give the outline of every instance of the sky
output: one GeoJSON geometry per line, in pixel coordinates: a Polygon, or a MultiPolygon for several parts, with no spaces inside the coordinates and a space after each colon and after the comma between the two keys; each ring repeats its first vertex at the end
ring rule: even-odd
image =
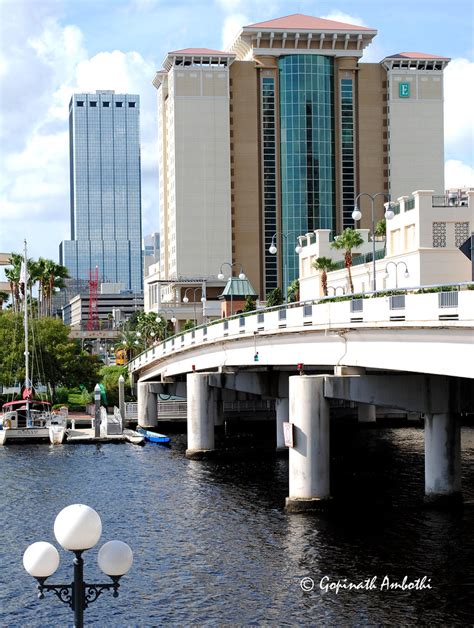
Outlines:
{"type": "Polygon", "coordinates": [[[419,51],[452,58],[445,72],[445,150],[447,187],[474,186],[473,126],[474,78],[474,2],[470,0],[336,0],[330,2],[312,2],[304,0],[0,0],[0,252],[20,251],[26,237],[31,258],[41,256],[57,260],[59,243],[70,236],[68,124],[68,104],[72,93],[112,88],[118,93],[139,93],[141,101],[142,208],[144,235],[159,230],[158,197],[156,92],[152,80],[168,51],[189,47],[223,48],[241,26],[295,13],[300,13],[368,26],[378,30],[378,35],[364,53],[363,61],[378,62],[391,53],[419,51]]]}

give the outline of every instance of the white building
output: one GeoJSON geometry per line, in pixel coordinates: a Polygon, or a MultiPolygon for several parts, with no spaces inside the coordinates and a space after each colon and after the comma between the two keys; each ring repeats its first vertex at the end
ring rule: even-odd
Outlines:
{"type": "MultiPolygon", "coordinates": [[[[386,247],[385,256],[377,259],[383,250],[382,242],[376,242],[376,278],[378,290],[464,282],[472,281],[471,261],[458,249],[474,230],[474,192],[467,192],[467,202],[460,197],[454,201],[449,195],[436,195],[431,191],[415,191],[411,197],[406,196],[398,198],[398,204],[394,205],[395,217],[387,222],[386,247]]],[[[340,269],[328,273],[328,295],[349,293],[347,272],[343,265],[341,252],[330,248],[329,232],[319,230],[312,234],[307,234],[300,257],[300,300],[309,300],[323,296],[321,284],[321,273],[312,266],[314,260],[324,256],[342,264],[340,269]]],[[[373,274],[373,263],[366,261],[365,253],[373,247],[367,243],[366,231],[360,231],[365,243],[359,250],[353,251],[354,263],[351,269],[355,293],[369,292],[372,288],[373,274]]]]}

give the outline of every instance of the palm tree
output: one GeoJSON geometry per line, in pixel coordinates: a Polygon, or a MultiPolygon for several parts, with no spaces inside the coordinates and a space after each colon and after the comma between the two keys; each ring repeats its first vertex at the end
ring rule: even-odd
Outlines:
{"type": "Polygon", "coordinates": [[[294,279],[289,285],[287,289],[287,296],[288,302],[298,302],[300,297],[300,294],[299,279],[294,279]]]}
{"type": "Polygon", "coordinates": [[[313,267],[321,272],[321,283],[323,294],[324,296],[328,296],[327,277],[327,272],[329,272],[336,269],[337,265],[333,261],[331,258],[323,257],[319,257],[313,261],[313,267]]]}
{"type": "Polygon", "coordinates": [[[351,293],[354,293],[351,271],[352,261],[352,250],[358,248],[363,244],[363,240],[359,232],[351,228],[346,228],[341,235],[335,237],[334,241],[331,243],[331,247],[340,250],[344,250],[344,256],[345,266],[347,270],[350,289],[351,293]]]}
{"type": "Polygon", "coordinates": [[[12,303],[14,312],[20,312],[20,280],[21,266],[23,258],[21,254],[12,253],[9,260],[11,266],[5,269],[5,276],[10,285],[10,287],[12,298],[12,303]]]}
{"type": "Polygon", "coordinates": [[[64,279],[69,277],[67,270],[67,268],[51,260],[46,259],[44,262],[44,273],[47,280],[46,289],[47,287],[48,311],[48,315],[52,316],[52,297],[55,291],[55,288],[60,288],[64,286],[64,279]]]}

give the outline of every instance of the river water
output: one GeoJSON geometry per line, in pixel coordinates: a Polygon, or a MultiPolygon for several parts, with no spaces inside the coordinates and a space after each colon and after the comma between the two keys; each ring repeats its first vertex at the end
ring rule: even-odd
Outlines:
{"type": "MultiPolygon", "coordinates": [[[[220,625],[352,625],[401,624],[466,625],[474,621],[474,429],[466,428],[462,431],[464,510],[454,514],[423,509],[423,430],[413,428],[337,432],[332,439],[332,488],[335,508],[328,514],[313,516],[284,514],[283,505],[288,492],[288,461],[270,456],[209,462],[189,461],[184,457],[185,437],[176,435],[171,450],[150,444],[143,447],[128,445],[32,445],[10,446],[0,449],[1,490],[0,495],[0,626],[71,626],[73,612],[49,593],[42,602],[36,599],[35,582],[22,568],[22,553],[29,544],[40,539],[54,542],[53,524],[56,514],[70,503],[85,503],[99,511],[103,524],[102,542],[115,538],[127,541],[134,550],[134,566],[123,580],[118,600],[106,592],[84,612],[87,625],[101,626],[220,625]],[[391,583],[425,578],[431,589],[391,590],[381,587],[387,575],[391,583]],[[358,583],[374,577],[371,590],[325,590],[324,584],[358,583]],[[303,591],[300,584],[304,577],[306,585],[312,591],[303,591]]],[[[85,578],[90,581],[107,581],[96,566],[97,547],[85,553],[85,578]]],[[[51,582],[69,582],[72,575],[72,555],[60,549],[61,565],[51,582]]]]}

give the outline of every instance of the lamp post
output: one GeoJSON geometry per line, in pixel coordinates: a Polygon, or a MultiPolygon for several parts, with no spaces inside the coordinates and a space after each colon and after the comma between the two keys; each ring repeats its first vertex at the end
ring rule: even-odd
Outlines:
{"type": "MultiPolygon", "coordinates": [[[[271,255],[276,254],[278,249],[276,243],[276,238],[279,236],[288,239],[290,235],[298,234],[296,237],[296,243],[295,252],[298,256],[302,251],[301,240],[301,234],[297,231],[291,231],[286,233],[278,232],[273,234],[270,247],[269,246],[268,251],[271,255]]],[[[286,295],[285,302],[288,302],[288,285],[289,281],[288,256],[288,246],[287,248],[287,257],[286,264],[284,264],[282,259],[282,266],[284,273],[284,283],[286,290],[286,295]]]]}
{"type": "Polygon", "coordinates": [[[405,267],[404,277],[407,278],[410,276],[408,270],[407,264],[403,261],[393,262],[395,261],[390,261],[386,264],[385,269],[385,277],[388,278],[389,276],[388,268],[391,265],[395,266],[395,289],[398,289],[398,266],[400,265],[404,265],[405,267]]]}
{"type": "Polygon", "coordinates": [[[74,504],[65,508],[57,515],[54,525],[54,533],[57,541],[65,549],[74,553],[74,580],[69,584],[45,584],[46,579],[54,574],[59,565],[60,557],[56,547],[46,542],[37,542],[30,545],[23,554],[23,564],[26,571],[38,581],[39,599],[44,599],[44,592],[53,592],[61,602],[68,604],[74,613],[74,628],[84,628],[84,610],[106,590],[113,590],[113,596],[118,598],[119,579],[131,569],[133,561],[133,552],[126,543],[116,540],[107,542],[100,548],[97,560],[101,570],[112,579],[112,583],[85,583],[83,573],[83,552],[95,546],[99,540],[102,532],[102,525],[100,517],[97,512],[88,506],[80,504],[74,504]]]}
{"type": "MultiPolygon", "coordinates": [[[[218,280],[224,280],[224,275],[222,271],[224,266],[229,266],[232,278],[232,270],[235,265],[240,267],[238,278],[241,280],[245,280],[246,276],[243,270],[243,265],[237,262],[231,263],[225,262],[221,264],[220,269],[218,276],[218,280]]],[[[233,295],[231,289],[231,317],[233,314],[233,295]]]]}
{"type": "Polygon", "coordinates": [[[190,287],[185,290],[185,294],[183,298],[183,303],[188,303],[189,299],[187,296],[187,292],[192,289],[193,293],[193,297],[194,315],[194,325],[197,326],[196,305],[196,292],[201,289],[201,302],[203,305],[203,322],[204,320],[204,310],[206,301],[206,297],[205,297],[203,288],[200,286],[194,288],[190,287]]]}
{"type": "Polygon", "coordinates": [[[362,196],[367,196],[371,201],[371,216],[372,238],[373,270],[373,292],[376,292],[376,280],[375,237],[375,200],[378,196],[382,196],[388,200],[384,203],[386,220],[390,220],[394,217],[394,213],[391,208],[390,195],[383,192],[380,192],[372,195],[363,191],[357,195],[354,205],[354,209],[352,213],[352,217],[355,222],[359,221],[361,219],[362,215],[357,203],[362,196]]]}
{"type": "Polygon", "coordinates": [[[167,321],[170,320],[174,327],[177,321],[175,314],[173,310],[163,309],[158,312],[158,316],[161,312],[164,316],[165,322],[165,341],[167,337],[167,321]],[[167,314],[171,314],[171,318],[167,319],[167,314]]]}

